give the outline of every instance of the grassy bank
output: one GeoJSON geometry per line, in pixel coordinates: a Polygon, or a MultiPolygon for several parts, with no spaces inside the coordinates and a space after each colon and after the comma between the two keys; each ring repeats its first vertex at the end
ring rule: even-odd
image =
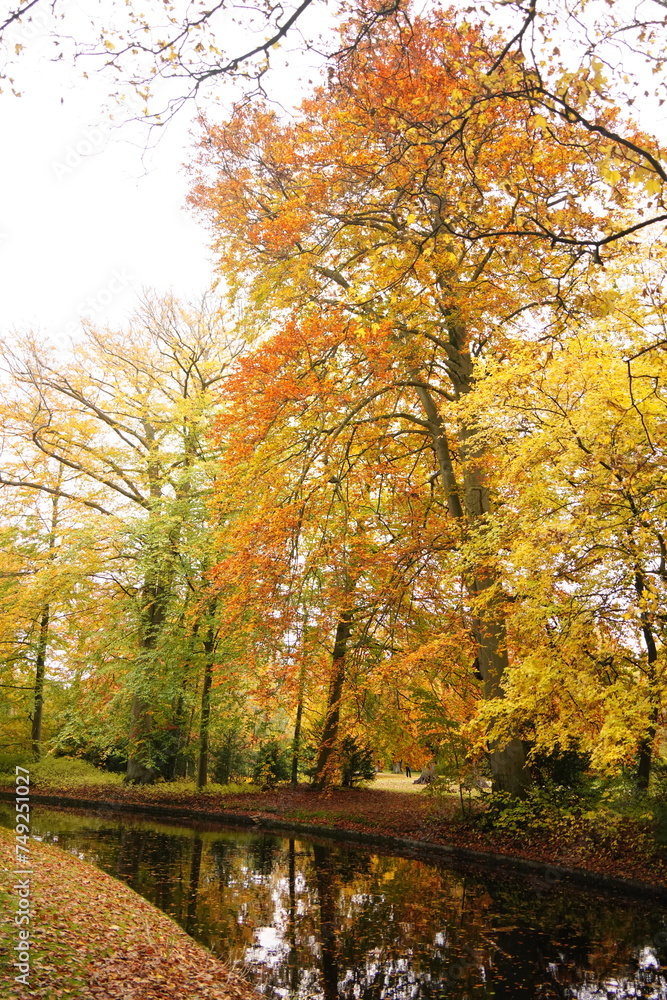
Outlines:
{"type": "Polygon", "coordinates": [[[12,887],[16,884],[13,835],[0,827],[0,911],[2,915],[0,950],[5,966],[3,978],[5,992],[0,995],[25,1000],[172,1000],[177,996],[193,1000],[257,1000],[258,996],[243,980],[229,971],[218,959],[196,943],[165,914],[157,910],[128,887],[68,853],[35,841],[29,843],[33,872],[30,888],[31,920],[30,926],[31,954],[29,988],[14,982],[13,958],[19,938],[15,921],[19,895],[12,887]]]}

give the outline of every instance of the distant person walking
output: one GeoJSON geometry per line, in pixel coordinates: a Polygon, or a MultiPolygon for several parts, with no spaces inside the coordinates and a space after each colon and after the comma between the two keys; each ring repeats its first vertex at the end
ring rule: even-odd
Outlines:
{"type": "Polygon", "coordinates": [[[411,778],[412,774],[412,771],[409,765],[406,764],[405,768],[406,776],[406,777],[411,778]]]}

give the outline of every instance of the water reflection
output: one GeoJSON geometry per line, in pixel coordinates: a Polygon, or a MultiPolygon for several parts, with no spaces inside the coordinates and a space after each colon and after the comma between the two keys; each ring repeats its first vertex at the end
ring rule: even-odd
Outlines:
{"type": "MultiPolygon", "coordinates": [[[[662,966],[667,959],[667,909],[641,900],[630,901],[542,879],[452,868],[299,839],[226,830],[203,831],[108,816],[37,809],[33,815],[33,832],[89,860],[124,881],[175,918],[198,940],[242,971],[270,1000],[429,1000],[442,997],[511,1000],[522,998],[667,998],[667,986],[662,966]]],[[[3,806],[0,822],[10,826],[14,816],[3,806]]]]}

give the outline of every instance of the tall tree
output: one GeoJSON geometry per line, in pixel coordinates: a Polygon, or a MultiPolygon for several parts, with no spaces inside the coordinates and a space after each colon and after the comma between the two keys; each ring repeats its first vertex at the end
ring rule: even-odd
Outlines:
{"type": "MultiPolygon", "coordinates": [[[[415,400],[398,418],[428,434],[444,496],[467,559],[463,571],[485,696],[493,700],[502,697],[507,661],[502,571],[486,539],[493,522],[493,506],[485,471],[489,449],[476,430],[477,417],[462,401],[472,398],[487,359],[503,356],[510,344],[508,332],[518,328],[530,340],[534,323],[558,337],[566,319],[564,307],[589,265],[581,243],[605,227],[596,206],[583,196],[594,187],[597,202],[631,203],[631,176],[639,167],[630,154],[609,180],[594,165],[605,139],[575,119],[555,116],[547,122],[528,96],[489,92],[485,71],[492,72],[498,40],[441,12],[414,21],[409,33],[390,23],[340,62],[329,83],[307,100],[294,124],[282,124],[268,107],[243,107],[223,126],[204,125],[202,167],[192,198],[213,223],[221,267],[238,288],[246,288],[260,315],[268,303],[330,329],[329,352],[339,349],[341,324],[355,318],[387,358],[378,381],[358,385],[342,424],[379,396],[409,387],[415,400]],[[578,235],[576,240],[540,237],[556,230],[578,235]]],[[[527,780],[522,741],[517,737],[491,751],[496,786],[519,795],[527,780]]],[[[616,115],[597,100],[597,119],[612,124],[616,115]]]]}
{"type": "Polygon", "coordinates": [[[414,623],[428,612],[454,644],[470,646],[456,594],[450,600],[442,587],[444,577],[455,583],[460,567],[456,533],[442,518],[446,505],[432,486],[432,457],[424,427],[406,434],[401,414],[411,387],[399,388],[391,402],[383,391],[353,418],[349,406],[361,380],[368,389],[376,375],[362,325],[351,323],[341,328],[339,350],[331,352],[330,331],[307,320],[262,343],[242,359],[226,387],[226,407],[217,424],[225,455],[217,485],[219,518],[225,522],[225,551],[213,574],[227,615],[225,632],[246,635],[247,657],[255,663],[260,645],[272,664],[273,683],[281,683],[284,703],[292,700],[298,715],[307,663],[309,717],[321,717],[322,729],[315,780],[324,783],[336,774],[340,734],[361,725],[365,714],[352,708],[386,686],[392,660],[424,641],[414,623]]]}
{"type": "MultiPolygon", "coordinates": [[[[31,738],[33,756],[37,759],[41,756],[42,724],[45,670],[51,612],[51,607],[50,603],[45,603],[41,610],[39,625],[38,643],[35,664],[35,680],[31,738]]],[[[56,491],[51,498],[51,517],[48,538],[48,561],[52,562],[55,555],[58,526],[58,508],[59,498],[56,491]]],[[[57,492],[62,478],[62,471],[60,467],[55,487],[57,492]]]]}
{"type": "Polygon", "coordinates": [[[173,610],[177,621],[187,592],[205,587],[203,553],[196,545],[196,518],[207,518],[202,494],[208,486],[204,466],[210,452],[204,433],[214,395],[235,348],[221,328],[215,307],[191,312],[170,301],[149,300],[138,323],[126,335],[88,329],[68,359],[30,340],[21,348],[5,347],[5,362],[13,384],[12,409],[5,430],[15,441],[24,443],[24,473],[16,477],[1,476],[2,486],[60,497],[109,518],[124,541],[126,566],[133,567],[124,581],[119,575],[119,590],[124,589],[134,609],[136,648],[130,676],[132,694],[128,774],[129,781],[149,780],[153,773],[152,722],[160,687],[161,641],[173,610]],[[65,480],[54,487],[31,474],[31,456],[47,458],[66,472],[65,480]]]}
{"type": "Polygon", "coordinates": [[[514,597],[509,615],[510,645],[516,660],[505,707],[544,752],[575,745],[591,755],[594,765],[603,770],[636,763],[638,787],[646,789],[664,698],[664,639],[665,533],[662,441],[665,427],[664,256],[660,249],[634,246],[587,289],[587,310],[571,318],[569,333],[557,346],[534,344],[514,354],[513,365],[497,364],[481,390],[487,394],[487,418],[482,433],[503,443],[493,475],[501,501],[495,543],[503,553],[508,590],[514,597]]]}
{"type": "MultiPolygon", "coordinates": [[[[318,50],[323,68],[381,38],[387,23],[408,38],[412,30],[413,9],[407,0],[363,0],[338,6],[322,21],[321,0],[296,0],[286,7],[268,0],[239,15],[227,0],[209,5],[177,0],[167,8],[150,0],[111,4],[114,15],[100,28],[94,20],[88,23],[59,0],[17,0],[0,20],[0,44],[7,65],[6,76],[16,93],[8,67],[22,59],[33,35],[48,31],[60,58],[97,60],[98,68],[110,72],[116,94],[135,91],[146,120],[161,125],[191,99],[219,91],[220,82],[239,86],[246,99],[271,93],[271,68],[280,42],[290,41],[289,73],[293,77],[305,55],[308,76],[312,76],[314,48],[318,50]],[[347,19],[347,32],[341,41],[334,30],[341,17],[347,19]],[[312,37],[324,28],[325,36],[316,46],[312,37]]],[[[598,118],[595,103],[588,103],[591,93],[629,109],[654,94],[661,101],[665,99],[664,56],[667,25],[663,0],[645,0],[634,9],[588,0],[575,6],[561,0],[487,0],[459,11],[473,26],[494,29],[484,73],[485,89],[474,99],[491,106],[497,98],[529,100],[539,114],[581,124],[592,135],[601,135],[606,141],[593,153],[601,170],[613,171],[628,154],[640,165],[634,181],[645,190],[645,215],[634,220],[637,227],[652,226],[666,216],[661,198],[667,176],[659,141],[637,142],[627,115],[613,127],[598,118]],[[652,79],[654,87],[646,89],[646,79],[652,79]]],[[[567,240],[596,255],[609,240],[616,240],[628,229],[623,221],[606,216],[613,230],[596,236],[536,224],[530,239],[567,240]]]]}
{"type": "MultiPolygon", "coordinates": [[[[5,735],[15,747],[28,748],[28,732],[32,751],[37,758],[42,753],[45,702],[48,694],[62,693],[62,664],[71,655],[76,644],[77,623],[84,617],[86,604],[91,598],[92,579],[100,567],[100,537],[94,540],[90,523],[83,523],[75,506],[57,493],[68,489],[60,467],[44,457],[37,459],[30,471],[52,492],[44,493],[20,487],[20,477],[26,474],[29,456],[24,448],[17,452],[8,433],[11,419],[6,409],[1,416],[5,432],[2,461],[4,480],[11,479],[18,485],[0,490],[1,551],[2,555],[0,611],[0,648],[2,652],[0,687],[8,717],[5,735]]],[[[47,705],[47,730],[49,739],[57,727],[56,703],[47,705]]],[[[11,392],[7,391],[6,399],[10,406],[11,392]]]]}

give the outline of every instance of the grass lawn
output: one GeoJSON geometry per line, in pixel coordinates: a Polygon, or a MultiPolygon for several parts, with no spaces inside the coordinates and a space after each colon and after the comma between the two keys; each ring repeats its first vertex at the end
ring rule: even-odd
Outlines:
{"type": "MultiPolygon", "coordinates": [[[[59,758],[47,756],[38,762],[25,761],[25,766],[29,767],[31,775],[31,783],[46,791],[48,787],[75,787],[106,786],[110,793],[123,787],[123,775],[102,770],[87,762],[76,758],[59,758]]],[[[427,786],[414,784],[415,779],[419,776],[419,771],[415,771],[412,778],[406,778],[405,773],[379,772],[374,780],[362,783],[362,788],[411,794],[421,794],[427,786]]],[[[166,783],[160,782],[148,788],[158,791],[167,789],[174,794],[195,792],[195,783],[193,779],[166,783]]],[[[206,792],[220,792],[226,794],[245,791],[249,792],[259,790],[249,783],[224,786],[208,783],[206,792]]],[[[0,785],[11,786],[14,782],[14,772],[13,768],[5,773],[0,773],[0,785]]]]}
{"type": "Polygon", "coordinates": [[[425,790],[426,785],[415,785],[414,782],[421,772],[415,771],[412,778],[407,778],[404,772],[400,774],[396,774],[389,772],[379,772],[374,780],[363,784],[365,788],[409,794],[420,794],[425,790]]]}

